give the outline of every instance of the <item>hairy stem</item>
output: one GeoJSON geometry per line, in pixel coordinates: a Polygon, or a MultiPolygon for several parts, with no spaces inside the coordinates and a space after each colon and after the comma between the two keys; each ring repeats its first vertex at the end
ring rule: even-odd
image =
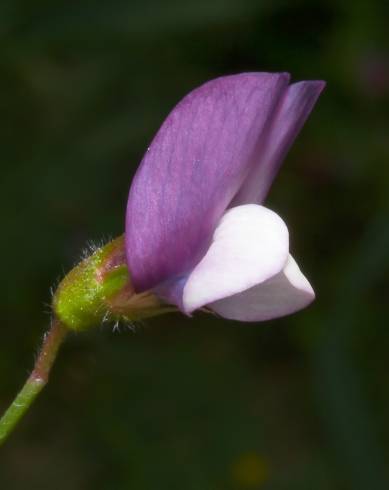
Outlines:
{"type": "Polygon", "coordinates": [[[51,368],[55,360],[58,350],[66,335],[67,329],[54,317],[50,330],[45,334],[42,346],[38,356],[33,370],[23,387],[0,420],[0,446],[2,445],[24,415],[47,382],[51,368]]]}

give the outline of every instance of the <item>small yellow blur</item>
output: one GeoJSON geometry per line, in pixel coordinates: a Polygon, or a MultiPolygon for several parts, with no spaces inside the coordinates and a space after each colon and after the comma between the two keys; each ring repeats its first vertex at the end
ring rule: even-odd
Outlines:
{"type": "Polygon", "coordinates": [[[239,488],[246,489],[259,489],[269,479],[269,466],[267,460],[262,456],[254,452],[248,452],[243,454],[242,454],[232,466],[231,473],[234,484],[239,488]]]}

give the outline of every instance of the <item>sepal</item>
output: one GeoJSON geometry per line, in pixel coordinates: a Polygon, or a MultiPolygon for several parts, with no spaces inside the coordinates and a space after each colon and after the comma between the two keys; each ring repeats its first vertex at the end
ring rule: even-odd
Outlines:
{"type": "Polygon", "coordinates": [[[124,244],[124,237],[122,236],[101,247],[70,271],[61,282],[53,298],[53,309],[56,316],[67,328],[74,330],[84,330],[97,325],[107,318],[117,321],[131,322],[173,310],[150,291],[139,294],[135,293],[127,265],[124,244]]]}

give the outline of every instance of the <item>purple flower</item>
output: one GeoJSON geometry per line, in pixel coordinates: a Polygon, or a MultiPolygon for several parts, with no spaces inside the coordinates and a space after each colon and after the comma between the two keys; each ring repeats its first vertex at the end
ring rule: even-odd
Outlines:
{"type": "Polygon", "coordinates": [[[191,92],[174,108],[161,127],[147,151],[133,181],[128,198],[126,222],[126,246],[127,260],[135,290],[141,292],[151,289],[168,302],[176,305],[186,314],[205,306],[225,317],[245,321],[260,321],[285,315],[303,308],[314,299],[314,291],[289,253],[288,229],[282,219],[262,204],[285,155],[307,118],[324,86],[323,81],[306,81],[289,85],[289,75],[284,73],[245,73],[212,80],[191,92]]]}

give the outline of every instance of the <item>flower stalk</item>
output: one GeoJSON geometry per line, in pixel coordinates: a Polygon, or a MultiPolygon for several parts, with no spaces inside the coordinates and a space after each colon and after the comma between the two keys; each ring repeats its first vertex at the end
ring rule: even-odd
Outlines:
{"type": "Polygon", "coordinates": [[[47,383],[51,369],[56,358],[58,351],[66,336],[68,330],[54,317],[50,330],[45,334],[42,346],[38,356],[33,370],[26,382],[14,400],[0,420],[0,446],[3,444],[26,412],[47,383]]]}
{"type": "Polygon", "coordinates": [[[126,263],[123,237],[119,237],[98,249],[91,255],[82,261],[68,273],[59,285],[52,302],[53,318],[51,327],[44,337],[42,346],[31,374],[22,388],[8,409],[0,420],[0,446],[2,445],[47,383],[50,371],[56,358],[59,348],[69,331],[82,331],[100,324],[106,319],[114,322],[123,321],[128,323],[172,311],[176,308],[165,304],[150,291],[136,294],[133,287],[126,263]]]}

